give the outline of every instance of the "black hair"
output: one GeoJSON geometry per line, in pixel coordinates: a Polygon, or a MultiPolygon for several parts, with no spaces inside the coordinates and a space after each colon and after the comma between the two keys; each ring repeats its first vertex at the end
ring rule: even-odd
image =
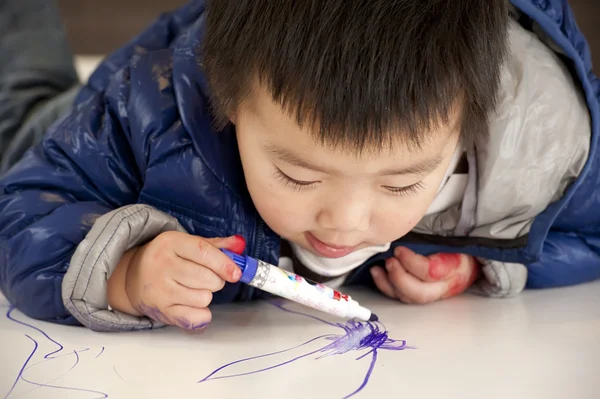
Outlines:
{"type": "Polygon", "coordinates": [[[448,121],[453,109],[459,109],[461,141],[468,146],[478,135],[487,133],[488,115],[494,108],[501,68],[506,51],[509,12],[507,0],[208,0],[203,48],[203,65],[209,85],[217,126],[223,127],[239,105],[250,93],[255,82],[265,85],[275,102],[297,119],[299,125],[316,123],[319,127],[315,133],[321,142],[335,146],[339,145],[361,151],[366,147],[381,147],[399,137],[407,143],[421,145],[432,128],[448,121]]]}

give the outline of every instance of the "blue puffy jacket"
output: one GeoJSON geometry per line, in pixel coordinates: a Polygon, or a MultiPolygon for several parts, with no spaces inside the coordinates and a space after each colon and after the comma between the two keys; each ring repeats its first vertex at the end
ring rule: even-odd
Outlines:
{"type": "MultiPolygon", "coordinates": [[[[207,237],[241,234],[248,240],[248,254],[276,264],[279,254],[279,239],[259,217],[246,190],[232,125],[216,135],[212,130],[204,77],[198,65],[202,58],[197,52],[202,36],[204,1],[193,1],[180,9],[165,15],[129,44],[106,59],[78,95],[71,113],[52,127],[41,144],[30,150],[16,166],[0,180],[0,288],[8,300],[29,316],[65,324],[79,324],[67,310],[61,298],[61,285],[72,255],[99,216],[124,205],[147,204],[176,218],[188,232],[207,237]]],[[[592,119],[592,139],[589,158],[582,172],[559,201],[553,203],[533,221],[528,237],[510,245],[466,238],[447,239],[442,246],[425,236],[410,235],[398,242],[424,254],[457,251],[484,258],[524,264],[528,267],[530,288],[574,284],[600,277],[600,163],[597,146],[600,129],[600,82],[592,73],[589,49],[566,2],[561,0],[513,0],[513,4],[531,21],[536,21],[561,48],[585,94],[592,119]]],[[[254,294],[247,286],[231,284],[215,295],[215,303],[248,298],[254,294]]],[[[365,270],[390,253],[376,256],[354,273],[350,282],[363,282],[369,278],[365,270]]]]}

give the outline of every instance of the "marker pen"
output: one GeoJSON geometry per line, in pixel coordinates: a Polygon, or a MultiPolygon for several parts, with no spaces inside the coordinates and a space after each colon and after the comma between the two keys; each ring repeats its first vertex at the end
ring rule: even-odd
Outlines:
{"type": "Polygon", "coordinates": [[[286,271],[278,267],[254,258],[237,254],[225,249],[220,249],[242,269],[242,282],[265,291],[282,297],[309,307],[344,318],[355,318],[367,321],[377,321],[378,317],[368,309],[361,306],[349,296],[341,293],[333,289],[286,271]]]}

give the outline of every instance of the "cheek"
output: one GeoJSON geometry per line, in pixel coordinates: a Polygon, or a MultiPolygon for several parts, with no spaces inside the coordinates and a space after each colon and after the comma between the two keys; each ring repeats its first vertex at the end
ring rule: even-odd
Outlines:
{"type": "Polygon", "coordinates": [[[290,217],[290,203],[285,196],[281,189],[276,186],[278,182],[274,182],[272,165],[266,159],[257,149],[255,143],[243,139],[246,138],[238,131],[238,143],[240,150],[246,184],[254,205],[261,217],[270,228],[281,236],[295,218],[290,217]]]}
{"type": "Polygon", "coordinates": [[[429,206],[430,200],[419,196],[420,197],[402,198],[392,198],[389,205],[375,207],[377,216],[374,219],[376,223],[375,229],[382,238],[379,241],[391,242],[405,235],[415,227],[424,215],[429,206]]]}
{"type": "Polygon", "coordinates": [[[284,237],[289,237],[308,230],[307,225],[309,221],[314,219],[310,212],[310,207],[302,201],[302,194],[296,193],[284,187],[279,187],[278,183],[273,181],[272,177],[268,177],[259,182],[247,181],[249,190],[255,207],[263,220],[277,234],[284,237]]]}
{"type": "Polygon", "coordinates": [[[408,233],[413,228],[415,224],[414,219],[406,218],[407,215],[397,214],[393,214],[384,219],[380,218],[380,221],[376,227],[376,230],[381,233],[382,233],[385,238],[383,241],[390,242],[394,241],[408,233]]]}

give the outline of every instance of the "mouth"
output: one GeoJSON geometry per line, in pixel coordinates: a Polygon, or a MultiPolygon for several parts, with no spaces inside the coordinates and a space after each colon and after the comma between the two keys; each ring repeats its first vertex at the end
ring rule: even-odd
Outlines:
{"type": "Polygon", "coordinates": [[[342,246],[330,244],[323,242],[315,237],[312,233],[308,232],[305,235],[307,241],[313,250],[318,254],[324,257],[329,258],[340,258],[345,256],[351,253],[357,249],[359,245],[349,246],[342,246]]]}

